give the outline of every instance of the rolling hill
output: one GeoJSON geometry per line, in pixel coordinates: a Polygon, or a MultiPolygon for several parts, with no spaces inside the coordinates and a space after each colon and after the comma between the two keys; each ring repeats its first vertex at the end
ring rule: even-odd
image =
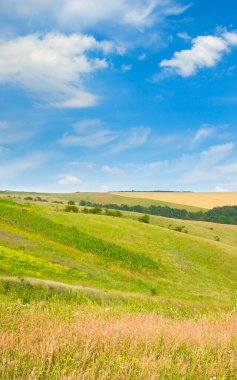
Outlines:
{"type": "MultiPolygon", "coordinates": [[[[78,213],[65,212],[65,204],[53,203],[55,196],[45,194],[40,196],[47,198],[49,202],[24,201],[28,194],[2,194],[0,201],[0,309],[2,317],[0,325],[0,347],[4,357],[0,370],[0,378],[7,378],[72,379],[76,378],[95,379],[145,379],[150,378],[169,379],[198,379],[204,374],[207,379],[216,374],[225,378],[234,378],[237,368],[233,359],[237,353],[235,308],[237,292],[237,226],[179,220],[151,216],[149,224],[139,223],[139,213],[125,212],[119,217],[83,213],[81,206],[78,213]],[[229,332],[224,336],[226,328],[229,332]]],[[[61,196],[65,203],[72,198],[71,194],[61,196]]]]}

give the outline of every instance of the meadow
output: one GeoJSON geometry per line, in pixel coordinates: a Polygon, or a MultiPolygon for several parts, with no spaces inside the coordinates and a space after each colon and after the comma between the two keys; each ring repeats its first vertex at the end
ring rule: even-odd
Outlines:
{"type": "Polygon", "coordinates": [[[48,202],[25,201],[26,194],[19,194],[2,194],[0,201],[0,346],[1,353],[0,366],[0,379],[168,379],[235,379],[237,371],[236,357],[237,353],[237,289],[236,285],[237,265],[237,226],[181,220],[151,216],[149,224],[139,223],[139,213],[123,212],[120,218],[107,215],[84,214],[81,206],[78,213],[65,212],[65,205],[72,195],[63,195],[60,199],[50,195],[40,195],[48,198],[48,202]],[[65,204],[57,204],[52,201],[64,199],[65,204]]]}

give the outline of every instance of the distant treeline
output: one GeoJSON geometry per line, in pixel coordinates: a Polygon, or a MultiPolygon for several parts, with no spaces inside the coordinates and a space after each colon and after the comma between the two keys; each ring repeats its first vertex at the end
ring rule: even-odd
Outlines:
{"type": "Polygon", "coordinates": [[[185,191],[169,190],[118,190],[120,191],[116,190],[114,191],[110,191],[110,193],[118,193],[116,192],[122,193],[126,193],[130,192],[135,193],[155,193],[153,192],[158,193],[192,193],[192,191],[185,191]]]}
{"type": "Polygon", "coordinates": [[[165,217],[186,220],[202,221],[211,222],[225,224],[230,224],[237,225],[237,206],[231,206],[217,207],[205,212],[201,211],[195,212],[188,211],[184,209],[180,209],[172,208],[168,206],[163,206],[155,205],[147,206],[135,205],[129,206],[125,204],[117,205],[119,204],[100,204],[83,200],[80,202],[80,206],[97,207],[124,211],[128,211],[165,217]]]}

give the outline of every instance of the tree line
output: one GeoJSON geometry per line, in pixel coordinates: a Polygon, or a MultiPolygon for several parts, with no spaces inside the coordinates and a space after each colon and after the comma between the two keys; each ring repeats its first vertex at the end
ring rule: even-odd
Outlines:
{"type": "Polygon", "coordinates": [[[80,202],[80,206],[94,207],[98,207],[108,209],[134,212],[151,215],[161,216],[171,218],[186,220],[202,221],[218,223],[225,224],[230,224],[237,225],[237,206],[232,206],[216,207],[210,210],[206,211],[199,211],[195,212],[182,209],[178,209],[167,206],[154,205],[146,206],[136,205],[132,205],[120,204],[122,205],[114,204],[101,204],[83,200],[80,202]]]}

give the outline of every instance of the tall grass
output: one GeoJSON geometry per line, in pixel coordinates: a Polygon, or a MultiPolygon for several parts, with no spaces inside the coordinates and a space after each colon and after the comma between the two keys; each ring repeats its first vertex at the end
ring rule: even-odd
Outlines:
{"type": "Polygon", "coordinates": [[[175,379],[188,379],[192,380],[209,379],[236,379],[237,367],[236,357],[237,353],[237,315],[229,315],[217,320],[206,318],[198,320],[170,320],[160,316],[150,315],[151,316],[125,314],[118,316],[106,315],[104,309],[98,310],[82,307],[78,307],[70,314],[58,309],[56,311],[44,309],[39,306],[18,304],[12,304],[5,310],[1,309],[0,336],[0,379],[34,379],[41,380],[74,379],[97,380],[175,379]]]}

